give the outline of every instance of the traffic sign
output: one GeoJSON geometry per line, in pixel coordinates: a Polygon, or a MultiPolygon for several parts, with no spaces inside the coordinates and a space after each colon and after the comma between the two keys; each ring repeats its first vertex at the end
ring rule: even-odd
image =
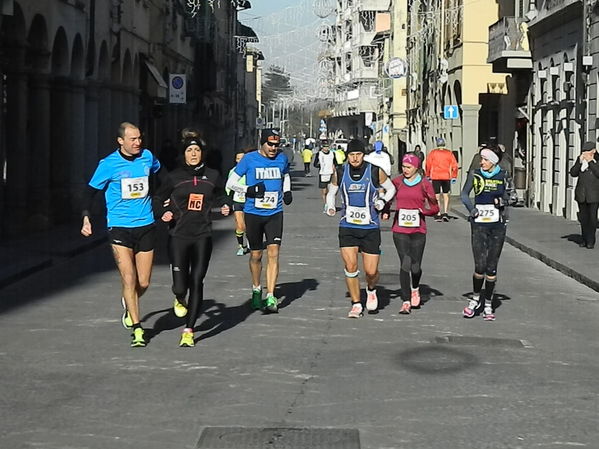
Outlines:
{"type": "Polygon", "coordinates": [[[446,105],[445,107],[444,105],[443,115],[444,119],[449,120],[458,119],[459,117],[459,109],[457,105],[446,105]]]}
{"type": "Polygon", "coordinates": [[[175,103],[186,104],[186,74],[169,74],[169,103],[175,103]]]}

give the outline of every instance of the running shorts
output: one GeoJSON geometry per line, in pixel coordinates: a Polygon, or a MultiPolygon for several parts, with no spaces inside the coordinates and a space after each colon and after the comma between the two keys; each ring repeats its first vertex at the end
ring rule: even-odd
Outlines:
{"type": "Polygon", "coordinates": [[[339,227],[339,244],[340,248],[347,247],[358,247],[360,251],[367,254],[380,255],[381,236],[380,229],[361,229],[345,227],[339,227]]]}
{"type": "Polygon", "coordinates": [[[154,224],[144,226],[131,228],[121,227],[112,227],[108,228],[109,239],[111,244],[114,245],[123,246],[132,249],[135,253],[153,251],[155,244],[155,238],[156,228],[154,224]]]}
{"type": "Polygon", "coordinates": [[[319,179],[318,188],[323,189],[327,187],[331,182],[332,175],[319,175],[319,179]]]}
{"type": "Polygon", "coordinates": [[[283,211],[269,216],[263,216],[247,213],[245,213],[246,235],[251,250],[264,250],[264,242],[268,245],[275,244],[280,245],[282,240],[283,222],[283,211]]]}
{"type": "Polygon", "coordinates": [[[243,212],[244,210],[244,204],[246,203],[235,202],[235,200],[232,204],[232,208],[233,212],[239,212],[237,211],[243,212]]]}
{"type": "Polygon", "coordinates": [[[451,184],[450,180],[433,180],[432,183],[435,194],[445,193],[449,193],[450,192],[451,184]]]}

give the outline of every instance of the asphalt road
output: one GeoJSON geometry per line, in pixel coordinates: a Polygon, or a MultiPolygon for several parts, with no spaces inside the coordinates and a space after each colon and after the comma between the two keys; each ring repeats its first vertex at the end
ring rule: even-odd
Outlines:
{"type": "Polygon", "coordinates": [[[267,315],[249,310],[250,284],[246,257],[236,257],[232,218],[215,221],[215,249],[205,287],[205,310],[196,327],[200,340],[192,350],[177,347],[183,322],[173,316],[168,267],[161,244],[150,290],[142,300],[142,313],[152,338],[146,349],[130,349],[128,332],[120,326],[119,280],[107,247],[100,247],[30,277],[0,291],[0,448],[84,449],[301,448],[425,449],[542,448],[598,447],[597,316],[599,307],[595,292],[506,244],[499,268],[497,322],[463,319],[461,313],[471,288],[472,260],[467,222],[457,218],[448,223],[430,222],[422,282],[427,302],[410,316],[400,316],[398,261],[389,230],[384,231],[379,294],[381,310],[355,321],[345,318],[349,307],[337,244],[337,220],[323,215],[315,178],[294,178],[295,202],[285,211],[285,230],[277,295],[282,300],[280,314],[267,315]],[[336,432],[346,430],[343,442],[336,432]]]}

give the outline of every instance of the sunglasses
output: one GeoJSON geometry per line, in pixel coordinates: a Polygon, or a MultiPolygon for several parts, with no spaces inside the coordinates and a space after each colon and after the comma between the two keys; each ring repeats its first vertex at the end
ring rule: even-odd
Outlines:
{"type": "Polygon", "coordinates": [[[272,147],[278,147],[279,145],[279,143],[275,143],[269,142],[267,140],[266,144],[272,147]]]}

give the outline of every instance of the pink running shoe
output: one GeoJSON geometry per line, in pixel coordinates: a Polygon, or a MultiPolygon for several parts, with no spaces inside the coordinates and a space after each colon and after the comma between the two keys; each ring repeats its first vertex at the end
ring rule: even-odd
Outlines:
{"type": "Polygon", "coordinates": [[[418,309],[419,309],[421,304],[421,300],[419,292],[419,289],[415,290],[412,290],[411,295],[411,308],[418,309]]]}
{"type": "Polygon", "coordinates": [[[472,298],[469,302],[468,306],[463,309],[463,316],[466,318],[472,318],[476,315],[476,310],[479,306],[479,302],[473,299],[472,298]]]}
{"type": "Polygon", "coordinates": [[[494,321],[496,318],[493,312],[492,308],[486,306],[483,312],[483,319],[486,321],[494,321]]]}
{"type": "Polygon", "coordinates": [[[400,309],[399,314],[410,314],[411,312],[411,306],[410,302],[406,302],[408,301],[404,302],[403,303],[400,309]]]}
{"type": "Polygon", "coordinates": [[[348,314],[348,318],[359,318],[363,315],[363,311],[362,306],[360,303],[353,303],[351,308],[348,314]]]}

